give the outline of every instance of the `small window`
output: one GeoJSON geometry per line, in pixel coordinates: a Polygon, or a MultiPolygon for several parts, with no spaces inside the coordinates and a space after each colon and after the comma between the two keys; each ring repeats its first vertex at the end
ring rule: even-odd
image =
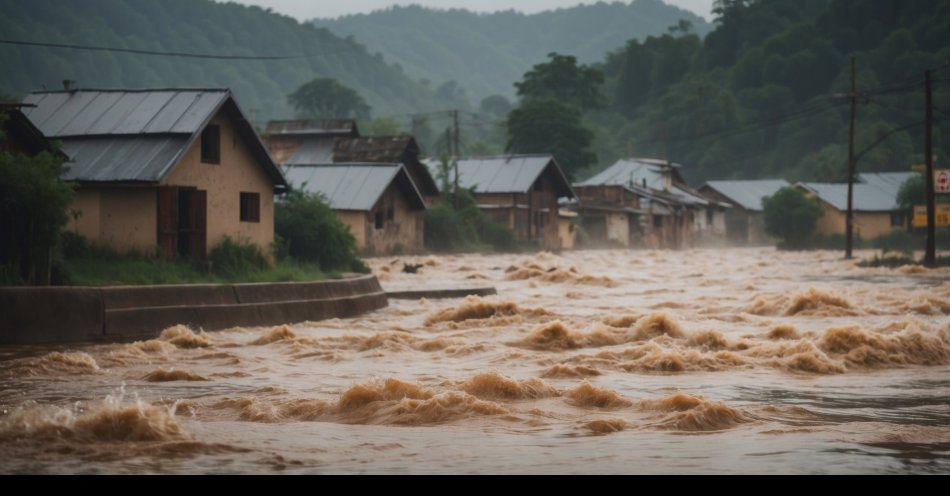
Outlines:
{"type": "Polygon", "coordinates": [[[663,220],[662,216],[657,215],[653,215],[653,226],[656,228],[662,228],[663,226],[663,220]]]}
{"type": "Polygon", "coordinates": [[[220,163],[220,126],[213,124],[209,124],[202,133],[201,138],[201,161],[205,163],[211,163],[216,164],[220,163]]]}
{"type": "Polygon", "coordinates": [[[713,210],[709,209],[707,209],[706,214],[706,221],[707,225],[711,226],[714,222],[714,214],[713,210]]]}
{"type": "Polygon", "coordinates": [[[387,210],[386,216],[386,220],[391,222],[394,221],[394,209],[395,208],[391,207],[387,210]]]}
{"type": "Polygon", "coordinates": [[[260,222],[260,193],[242,192],[240,194],[240,220],[243,222],[260,222]]]}
{"type": "Polygon", "coordinates": [[[904,217],[902,213],[898,212],[892,212],[890,216],[891,220],[891,227],[902,227],[904,224],[904,217]]]}
{"type": "Polygon", "coordinates": [[[375,213],[375,229],[380,230],[378,229],[383,229],[384,225],[384,213],[379,211],[378,211],[376,212],[375,213]]]}

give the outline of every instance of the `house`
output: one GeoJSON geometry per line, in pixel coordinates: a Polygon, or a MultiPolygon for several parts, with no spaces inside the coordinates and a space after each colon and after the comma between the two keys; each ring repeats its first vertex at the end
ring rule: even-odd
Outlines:
{"type": "Polygon", "coordinates": [[[579,197],[578,210],[581,214],[583,226],[593,240],[623,246],[640,246],[656,248],[682,248],[714,235],[716,226],[725,223],[722,219],[726,206],[707,199],[687,186],[678,173],[681,165],[661,160],[645,158],[631,158],[621,160],[587,180],[574,185],[579,197]]]}
{"type": "Polygon", "coordinates": [[[70,157],[69,169],[63,178],[79,185],[72,209],[80,213],[69,226],[95,244],[119,252],[157,253],[167,259],[186,256],[201,259],[226,236],[256,244],[268,253],[274,238],[273,214],[275,193],[285,190],[287,183],[230,92],[225,89],[166,89],[158,90],[86,90],[33,92],[24,102],[33,106],[23,112],[45,135],[61,142],[63,152],[70,157]]]}
{"type": "MultiPolygon", "coordinates": [[[[541,249],[556,250],[562,248],[559,236],[559,198],[574,198],[575,194],[560,167],[552,155],[509,155],[505,156],[467,158],[457,160],[458,187],[474,191],[478,208],[486,213],[495,221],[513,230],[519,240],[537,243],[541,249]]],[[[429,166],[436,167],[431,161],[429,166]]],[[[450,172],[454,183],[454,174],[450,172]]]]}
{"type": "Polygon", "coordinates": [[[333,120],[284,120],[268,122],[265,131],[264,141],[276,163],[281,164],[289,163],[302,164],[324,164],[333,162],[333,148],[337,139],[354,138],[361,136],[355,121],[343,119],[333,120]]]}
{"type": "Polygon", "coordinates": [[[424,239],[424,217],[426,205],[423,197],[403,164],[363,163],[338,163],[307,166],[286,166],[285,170],[289,182],[296,188],[302,188],[308,192],[322,195],[344,224],[348,226],[356,239],[358,247],[369,255],[388,255],[404,253],[418,253],[422,251],[424,239]]]}
{"type": "Polygon", "coordinates": [[[560,250],[573,250],[576,245],[577,235],[576,222],[578,215],[577,213],[563,208],[559,208],[559,223],[558,227],[559,231],[560,250]]]}
{"type": "Polygon", "coordinates": [[[53,144],[29,119],[21,110],[22,104],[0,104],[0,113],[4,116],[0,126],[1,137],[0,138],[0,150],[15,154],[20,153],[30,156],[35,156],[44,151],[54,153],[64,160],[69,159],[62,152],[57,150],[53,144]]]}
{"type": "MultiPolygon", "coordinates": [[[[864,239],[873,239],[899,229],[907,229],[909,220],[896,201],[902,183],[911,177],[913,173],[860,173],[853,187],[854,234],[864,239]]],[[[824,214],[818,221],[816,232],[822,235],[846,234],[847,197],[848,184],[844,183],[799,183],[795,185],[820,201],[824,214]]]]}
{"type": "Polygon", "coordinates": [[[725,212],[725,228],[726,238],[730,244],[741,245],[762,245],[772,243],[765,232],[762,199],[773,195],[780,189],[791,186],[786,180],[760,180],[708,181],[698,191],[708,198],[716,201],[728,203],[732,207],[725,212]]]}
{"type": "Polygon", "coordinates": [[[356,137],[337,139],[333,149],[333,163],[399,163],[403,164],[421,194],[429,201],[436,201],[439,196],[439,190],[429,170],[420,160],[421,149],[412,136],[375,136],[371,137],[356,137]]]}

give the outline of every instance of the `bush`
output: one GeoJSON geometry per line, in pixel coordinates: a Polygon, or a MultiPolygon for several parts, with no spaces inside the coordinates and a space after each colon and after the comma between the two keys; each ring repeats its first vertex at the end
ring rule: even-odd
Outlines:
{"type": "Polygon", "coordinates": [[[518,245],[514,232],[506,226],[496,222],[479,209],[473,191],[462,189],[457,194],[447,193],[444,197],[442,206],[427,210],[425,220],[425,247],[433,251],[465,251],[482,249],[486,245],[497,251],[515,251],[518,245]]]}
{"type": "Polygon", "coordinates": [[[912,254],[914,250],[923,246],[922,240],[916,237],[908,231],[901,229],[880,236],[872,240],[871,244],[874,248],[882,250],[884,253],[893,252],[908,254],[912,254]]]}
{"type": "Polygon", "coordinates": [[[807,197],[805,193],[796,187],[785,187],[776,192],[772,197],[763,198],[765,229],[767,233],[781,240],[778,248],[787,249],[803,249],[808,247],[814,235],[818,219],[824,214],[817,199],[807,197]]]}
{"type": "Polygon", "coordinates": [[[227,278],[238,276],[262,270],[269,268],[270,264],[266,256],[258,245],[245,241],[236,241],[226,235],[222,241],[212,249],[209,255],[209,260],[214,273],[227,278]]]}
{"type": "Polygon", "coordinates": [[[275,232],[283,242],[278,252],[282,252],[299,261],[316,263],[325,271],[345,271],[368,272],[368,267],[359,259],[356,241],[349,229],[319,196],[294,188],[275,203],[275,232]]]}

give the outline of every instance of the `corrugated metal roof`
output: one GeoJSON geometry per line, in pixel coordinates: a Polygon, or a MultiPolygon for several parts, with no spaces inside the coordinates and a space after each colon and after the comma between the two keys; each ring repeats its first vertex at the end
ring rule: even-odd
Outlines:
{"type": "Polygon", "coordinates": [[[622,159],[598,174],[578,184],[580,186],[592,186],[613,185],[646,187],[652,189],[661,191],[667,188],[663,172],[663,162],[647,159],[622,159]]]}
{"type": "Polygon", "coordinates": [[[306,191],[323,195],[333,210],[370,211],[392,182],[402,177],[401,185],[412,197],[413,202],[424,207],[424,200],[413,184],[402,164],[362,164],[334,164],[310,166],[293,166],[285,167],[285,175],[294,188],[302,188],[306,191]]]}
{"type": "MultiPolygon", "coordinates": [[[[896,191],[891,188],[883,189],[874,184],[855,183],[853,193],[853,207],[855,211],[879,212],[899,210],[896,199],[896,191]]],[[[813,193],[820,199],[840,211],[847,211],[847,184],[841,183],[798,183],[798,185],[813,193]]]]}
{"type": "Polygon", "coordinates": [[[64,152],[71,158],[69,169],[63,178],[67,180],[108,182],[115,181],[158,182],[177,162],[189,143],[189,135],[165,135],[139,136],[76,138],[62,138],[64,152]]]}
{"type": "Polygon", "coordinates": [[[858,180],[864,183],[871,184],[876,186],[883,190],[893,190],[895,198],[901,186],[912,177],[917,174],[913,172],[883,172],[879,173],[862,173],[858,174],[858,180]]]}
{"type": "Polygon", "coordinates": [[[763,211],[762,198],[773,195],[780,189],[790,186],[788,182],[780,179],[776,180],[768,179],[770,180],[746,180],[724,181],[709,181],[704,185],[719,193],[746,210],[753,211],[763,211]]]}
{"type": "Polygon", "coordinates": [[[375,136],[369,137],[345,138],[336,140],[334,151],[334,160],[339,163],[349,162],[353,163],[362,162],[397,163],[402,161],[405,153],[418,153],[419,148],[412,136],[375,136]]]}
{"type": "Polygon", "coordinates": [[[329,119],[325,120],[290,120],[268,121],[265,132],[269,135],[348,135],[359,136],[359,132],[355,121],[343,119],[329,119]]]}
{"type": "Polygon", "coordinates": [[[69,92],[44,92],[34,93],[26,97],[25,102],[37,106],[25,112],[32,122],[48,136],[56,138],[75,136],[116,135],[132,135],[174,133],[193,134],[199,131],[208,119],[229,96],[229,91],[223,90],[80,90],[69,92]]]}

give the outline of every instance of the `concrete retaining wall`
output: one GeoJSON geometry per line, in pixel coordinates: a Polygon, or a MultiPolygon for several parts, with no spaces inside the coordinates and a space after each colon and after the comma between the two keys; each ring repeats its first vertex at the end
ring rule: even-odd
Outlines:
{"type": "Polygon", "coordinates": [[[353,317],[388,305],[388,300],[374,275],[316,282],[212,285],[139,286],[92,288],[0,288],[0,344],[90,341],[111,341],[152,338],[169,326],[180,324],[209,331],[239,326],[263,326],[295,323],[310,320],[353,317]]]}

